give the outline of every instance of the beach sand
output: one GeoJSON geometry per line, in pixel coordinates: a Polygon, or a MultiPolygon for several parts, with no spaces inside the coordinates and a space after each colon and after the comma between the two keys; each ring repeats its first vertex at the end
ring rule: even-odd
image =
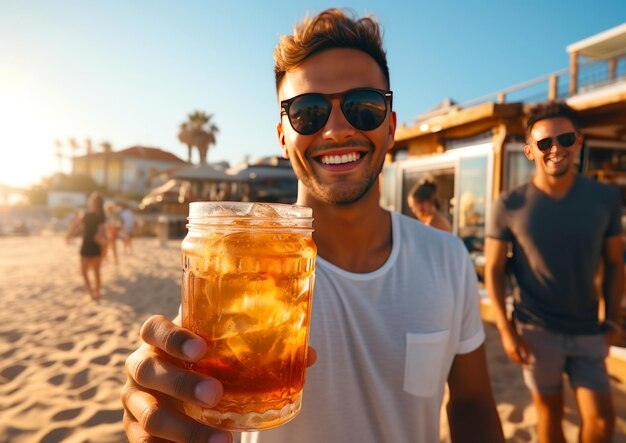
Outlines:
{"type": "MultiPolygon", "coordinates": [[[[125,379],[124,360],[137,345],[140,326],[147,317],[157,312],[172,318],[177,313],[180,296],[180,241],[169,241],[162,247],[156,239],[135,239],[131,254],[120,253],[120,266],[115,266],[110,258],[103,265],[103,300],[97,303],[91,301],[83,287],[79,272],[78,239],[67,245],[61,236],[0,237],[0,412],[0,442],[22,443],[31,442],[64,442],[117,443],[126,441],[122,425],[122,413],[119,393],[125,379]]],[[[509,361],[502,352],[496,330],[491,324],[486,324],[489,365],[495,394],[507,439],[512,442],[536,442],[535,415],[518,367],[509,361]]],[[[626,442],[626,379],[613,381],[618,419],[618,435],[615,442],[626,442]]],[[[572,397],[568,393],[565,429],[568,441],[576,441],[578,419],[572,397]]]]}

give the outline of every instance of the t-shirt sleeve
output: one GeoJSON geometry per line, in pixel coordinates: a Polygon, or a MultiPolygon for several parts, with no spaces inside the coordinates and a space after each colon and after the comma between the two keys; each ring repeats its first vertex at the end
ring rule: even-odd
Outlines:
{"type": "Polygon", "coordinates": [[[497,200],[492,207],[492,213],[487,225],[486,232],[486,236],[501,240],[509,241],[513,238],[507,222],[504,195],[501,195],[497,200]]]}
{"type": "Polygon", "coordinates": [[[485,334],[483,324],[481,319],[479,305],[478,284],[475,269],[467,253],[466,255],[463,275],[466,277],[461,282],[464,295],[463,304],[462,323],[460,340],[458,345],[457,354],[465,354],[473,351],[479,347],[485,340],[485,334]]]}

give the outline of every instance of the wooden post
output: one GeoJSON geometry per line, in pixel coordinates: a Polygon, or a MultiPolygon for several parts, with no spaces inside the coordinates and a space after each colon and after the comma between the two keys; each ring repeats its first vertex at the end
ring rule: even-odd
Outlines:
{"type": "Polygon", "coordinates": [[[576,94],[578,89],[578,53],[573,51],[570,55],[570,75],[569,92],[569,96],[572,96],[576,94]]]}
{"type": "Polygon", "coordinates": [[[549,80],[548,101],[556,101],[558,98],[558,77],[556,74],[552,74],[549,78],[549,80]]]}
{"type": "Polygon", "coordinates": [[[608,81],[610,82],[614,81],[616,77],[617,59],[618,58],[614,57],[608,60],[608,81]]]}

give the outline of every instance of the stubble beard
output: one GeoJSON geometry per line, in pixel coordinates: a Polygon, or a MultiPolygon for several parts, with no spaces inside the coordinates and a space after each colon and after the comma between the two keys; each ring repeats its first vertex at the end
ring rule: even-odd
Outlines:
{"type": "Polygon", "coordinates": [[[380,167],[376,173],[369,173],[361,182],[356,184],[347,181],[328,185],[321,183],[318,179],[295,167],[294,170],[299,180],[306,188],[311,195],[318,200],[327,204],[341,206],[347,206],[355,203],[362,199],[371,189],[376,182],[382,169],[382,163],[380,167]]]}

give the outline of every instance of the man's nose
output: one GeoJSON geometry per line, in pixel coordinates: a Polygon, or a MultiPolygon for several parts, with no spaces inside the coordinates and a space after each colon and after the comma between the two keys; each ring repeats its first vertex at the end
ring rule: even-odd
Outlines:
{"type": "Polygon", "coordinates": [[[325,139],[340,140],[351,137],[355,133],[355,129],[347,120],[341,109],[339,100],[332,100],[332,106],[331,113],[323,129],[323,135],[325,139]]]}

